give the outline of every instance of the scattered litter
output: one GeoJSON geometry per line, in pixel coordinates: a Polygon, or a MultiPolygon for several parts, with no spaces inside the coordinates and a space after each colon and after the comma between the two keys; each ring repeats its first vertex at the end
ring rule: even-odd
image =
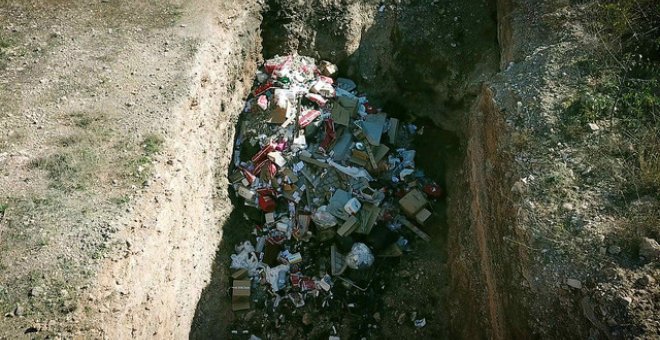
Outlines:
{"type": "MultiPolygon", "coordinates": [[[[412,139],[424,129],[391,117],[357,90],[359,85],[347,78],[334,78],[338,72],[337,66],[328,61],[317,62],[311,58],[299,56],[278,56],[266,61],[262,70],[257,72],[254,88],[244,107],[229,180],[235,192],[249,209],[245,216],[254,238],[238,245],[231,256],[232,306],[234,311],[262,309],[266,318],[273,311],[302,309],[310,323],[308,309],[348,308],[359,309],[363,305],[347,298],[341,302],[338,292],[350,291],[353,296],[366,293],[383,284],[372,282],[381,262],[411,252],[418,237],[428,242],[431,237],[424,231],[433,215],[432,201],[442,198],[443,190],[415,166],[416,151],[411,148],[412,139]]],[[[277,311],[273,316],[277,325],[283,324],[288,316],[277,311]]],[[[413,320],[417,328],[426,326],[426,319],[413,320]]],[[[330,334],[338,334],[333,324],[330,334]]],[[[340,339],[333,335],[329,339],[340,339]]]]}

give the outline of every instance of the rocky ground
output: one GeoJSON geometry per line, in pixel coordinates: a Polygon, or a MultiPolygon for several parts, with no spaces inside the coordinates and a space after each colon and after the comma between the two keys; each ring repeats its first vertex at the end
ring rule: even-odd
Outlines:
{"type": "MultiPolygon", "coordinates": [[[[589,20],[595,13],[604,14],[595,3],[569,6],[549,3],[537,4],[519,2],[514,14],[512,34],[514,39],[513,56],[504,63],[504,69],[491,83],[511,134],[501,146],[513,154],[511,195],[515,212],[511,233],[523,237],[502,240],[525,255],[520,269],[519,286],[511,288],[523,291],[530,315],[530,327],[544,337],[566,336],[565,329],[579,330],[579,337],[654,338],[660,335],[660,320],[657,313],[660,294],[655,283],[660,277],[658,264],[660,223],[657,174],[658,162],[657,78],[651,73],[634,71],[635,63],[625,65],[640,78],[630,84],[619,78],[625,57],[623,50],[612,51],[611,19],[589,20]],[[656,87],[645,99],[633,98],[625,91],[633,91],[640,97],[647,95],[642,84],[648,82],[656,87]],[[540,33],[554,32],[540,40],[540,33]]],[[[657,68],[657,61],[648,55],[637,57],[638,66],[657,68]]],[[[647,9],[647,15],[658,17],[657,6],[652,6],[656,11],[647,9]]]]}

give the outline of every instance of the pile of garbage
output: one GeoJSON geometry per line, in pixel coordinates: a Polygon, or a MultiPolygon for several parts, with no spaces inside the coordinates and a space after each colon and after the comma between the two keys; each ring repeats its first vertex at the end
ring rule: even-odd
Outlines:
{"type": "Polygon", "coordinates": [[[324,308],[332,303],[336,288],[364,292],[372,281],[376,263],[382,258],[401,256],[407,252],[413,239],[431,240],[422,229],[433,213],[428,201],[442,198],[442,189],[414,166],[416,153],[410,146],[415,135],[420,133],[414,124],[405,124],[383,112],[357,91],[356,83],[349,79],[337,77],[338,67],[327,61],[316,62],[313,58],[290,55],[268,59],[257,73],[254,88],[246,103],[239,125],[230,182],[237,195],[244,199],[244,204],[259,212],[260,217],[253,227],[254,238],[236,246],[236,253],[231,256],[232,280],[232,306],[234,311],[253,309],[275,310],[300,308],[311,302],[318,308],[324,308]]]}

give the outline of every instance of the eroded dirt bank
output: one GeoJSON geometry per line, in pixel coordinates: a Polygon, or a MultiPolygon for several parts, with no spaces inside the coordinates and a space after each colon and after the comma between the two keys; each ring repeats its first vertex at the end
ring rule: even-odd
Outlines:
{"type": "Polygon", "coordinates": [[[185,338],[201,291],[208,281],[212,257],[222,237],[221,223],[231,211],[225,189],[224,170],[231,160],[234,126],[258,59],[259,41],[256,29],[258,22],[258,11],[215,3],[201,18],[202,41],[192,64],[188,97],[177,104],[176,113],[170,124],[174,126],[171,163],[154,169],[162,177],[152,185],[149,191],[133,208],[135,212],[127,223],[129,229],[127,237],[133,244],[126,259],[104,265],[99,281],[99,290],[91,292],[91,304],[107,306],[109,311],[103,310],[98,322],[103,325],[103,336],[110,338],[146,338],[154,336],[166,338],[185,338]]]}
{"type": "Polygon", "coordinates": [[[90,4],[84,2],[50,3],[24,1],[11,4],[3,2],[0,9],[1,40],[0,67],[3,133],[0,148],[0,163],[2,167],[0,234],[2,247],[0,297],[3,314],[0,338],[70,336],[85,338],[186,338],[198,298],[210,275],[209,269],[222,233],[219,222],[230,212],[223,175],[215,176],[230,162],[234,125],[259,57],[259,4],[241,2],[169,2],[165,3],[105,2],[90,4]]]}

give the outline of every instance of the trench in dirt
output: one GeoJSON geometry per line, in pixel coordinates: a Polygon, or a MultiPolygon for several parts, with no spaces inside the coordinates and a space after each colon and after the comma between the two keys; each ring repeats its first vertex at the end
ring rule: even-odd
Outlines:
{"type": "MultiPolygon", "coordinates": [[[[413,148],[417,151],[416,166],[444,187],[449,198],[432,204],[433,218],[424,229],[433,239],[428,243],[413,239],[413,251],[399,258],[378,259],[375,265],[378,273],[369,289],[364,293],[342,288],[333,290],[337,303],[325,308],[311,301],[301,310],[291,308],[235,313],[231,311],[229,262],[236,244],[253,238],[251,234],[254,224],[246,219],[261,220],[260,211],[244,206],[242,200],[230,195],[234,208],[223,224],[223,233],[213,266],[211,281],[202,292],[190,331],[190,339],[233,338],[248,338],[251,333],[264,338],[298,337],[326,339],[334,334],[333,325],[342,339],[411,336],[427,338],[445,338],[470,335],[483,336],[491,333],[482,330],[464,331],[477,325],[488,326],[482,319],[483,306],[474,306],[474,302],[467,301],[465,305],[456,305],[458,298],[474,293],[474,287],[458,287],[450,282],[452,275],[458,277],[481,275],[476,267],[453,268],[450,259],[463,256],[455,252],[468,248],[450,244],[451,235],[469,227],[470,219],[467,211],[459,209],[465,205],[450,202],[465,199],[466,183],[464,168],[469,135],[468,120],[480,91],[479,80],[486,74],[495,72],[499,62],[495,8],[493,2],[471,5],[457,4],[455,16],[450,12],[446,18],[450,22],[461,15],[465,25],[475,25],[465,32],[432,17],[438,13],[427,12],[422,5],[394,15],[374,15],[375,20],[361,33],[357,50],[347,51],[341,47],[349,45],[329,23],[312,16],[304,19],[305,30],[291,24],[296,20],[285,14],[285,6],[273,0],[264,14],[261,32],[264,59],[293,51],[338,63],[341,76],[355,80],[360,90],[389,115],[425,128],[423,133],[415,138],[413,148]],[[437,38],[447,35],[457,36],[463,50],[451,50],[451,42],[439,47],[437,38]],[[409,319],[413,315],[427,320],[427,326],[417,330],[409,319]],[[431,34],[420,35],[417,29],[421,15],[431,34]],[[312,323],[308,325],[301,323],[304,312],[312,313],[312,323]],[[348,309],[348,302],[356,305],[348,309]]],[[[478,295],[472,300],[479,301],[486,298],[478,295]]],[[[353,14],[336,10],[348,17],[353,14]]]]}

